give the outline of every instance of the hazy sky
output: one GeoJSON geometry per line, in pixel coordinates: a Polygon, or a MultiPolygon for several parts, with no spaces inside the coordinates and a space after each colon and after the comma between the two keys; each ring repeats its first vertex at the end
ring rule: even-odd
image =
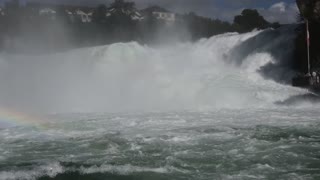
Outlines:
{"type": "MultiPolygon", "coordinates": [[[[295,0],[130,0],[136,2],[138,8],[143,8],[152,5],[157,5],[162,6],[170,10],[181,13],[193,11],[200,15],[216,18],[224,20],[232,21],[234,16],[238,14],[245,8],[255,8],[259,10],[261,14],[265,16],[266,19],[272,22],[275,21],[279,21],[282,23],[287,23],[294,22],[296,17],[297,9],[295,4],[295,0]]],[[[94,4],[103,3],[108,4],[114,0],[21,0],[24,1],[35,1],[42,2],[47,1],[57,3],[63,3],[90,4],[94,4]]],[[[0,0],[0,3],[2,3],[9,0],[0,0]]]]}

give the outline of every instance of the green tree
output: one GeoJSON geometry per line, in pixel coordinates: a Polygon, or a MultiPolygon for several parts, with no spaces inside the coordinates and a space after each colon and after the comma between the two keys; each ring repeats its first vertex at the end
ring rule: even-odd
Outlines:
{"type": "Polygon", "coordinates": [[[120,10],[120,9],[127,10],[133,10],[135,7],[135,3],[133,2],[126,2],[123,0],[116,0],[110,5],[110,9],[115,8],[113,9],[120,10]]]}
{"type": "Polygon", "coordinates": [[[92,21],[98,23],[106,23],[107,19],[106,16],[107,12],[107,8],[106,5],[102,4],[100,4],[94,11],[92,18],[92,21]]]}
{"type": "Polygon", "coordinates": [[[116,0],[110,5],[109,10],[110,13],[109,22],[113,25],[125,27],[132,26],[134,25],[133,19],[132,21],[132,16],[134,16],[136,12],[135,3],[133,2],[126,2],[123,0],[116,0]]]}
{"type": "Polygon", "coordinates": [[[219,34],[233,31],[232,27],[228,22],[224,22],[220,20],[203,17],[200,16],[193,12],[190,13],[185,15],[184,14],[184,19],[191,34],[193,39],[198,39],[204,37],[211,37],[211,36],[219,34]]]}
{"type": "Polygon", "coordinates": [[[234,25],[238,30],[240,32],[246,32],[251,31],[254,29],[264,29],[270,26],[270,23],[264,19],[264,17],[259,14],[257,10],[253,9],[244,9],[241,14],[241,15],[236,16],[234,19],[234,25]]]}

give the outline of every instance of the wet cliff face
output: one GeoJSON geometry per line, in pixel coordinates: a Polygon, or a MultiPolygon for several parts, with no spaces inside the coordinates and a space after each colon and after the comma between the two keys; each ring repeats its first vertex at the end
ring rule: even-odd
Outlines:
{"type": "MultiPolygon", "coordinates": [[[[304,18],[308,19],[310,23],[309,25],[310,39],[310,53],[311,69],[320,69],[320,53],[318,49],[320,45],[320,40],[319,42],[320,36],[320,0],[296,0],[298,6],[301,14],[304,18]]],[[[306,73],[307,71],[307,52],[306,33],[305,24],[303,23],[298,26],[297,30],[297,36],[295,46],[296,46],[295,51],[295,65],[297,70],[306,73]]]]}
{"type": "Polygon", "coordinates": [[[304,18],[306,18],[312,21],[316,21],[316,22],[320,23],[320,0],[296,0],[297,4],[299,8],[300,12],[304,18]]]}
{"type": "Polygon", "coordinates": [[[316,4],[314,10],[314,16],[318,21],[319,23],[320,17],[320,1],[316,2],[316,4]]]}

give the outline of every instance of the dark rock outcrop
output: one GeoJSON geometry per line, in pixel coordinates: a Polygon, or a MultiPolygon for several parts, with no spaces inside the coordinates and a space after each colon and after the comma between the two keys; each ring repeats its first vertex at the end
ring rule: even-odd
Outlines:
{"type": "Polygon", "coordinates": [[[320,23],[320,0],[296,0],[301,14],[303,17],[311,21],[314,21],[320,23]]]}
{"type": "MultiPolygon", "coordinates": [[[[317,49],[320,45],[320,0],[296,0],[298,6],[300,11],[301,18],[309,21],[310,43],[310,53],[311,71],[320,71],[320,51],[317,49]]],[[[297,31],[298,33],[296,41],[295,59],[295,63],[297,70],[302,71],[300,72],[307,73],[307,40],[306,26],[305,22],[298,26],[297,31]]]]}

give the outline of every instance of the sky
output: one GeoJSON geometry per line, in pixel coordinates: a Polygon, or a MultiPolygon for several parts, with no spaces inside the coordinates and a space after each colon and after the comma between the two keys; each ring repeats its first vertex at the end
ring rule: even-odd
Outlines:
{"type": "MultiPolygon", "coordinates": [[[[234,16],[240,14],[244,8],[251,8],[258,9],[261,14],[270,22],[291,23],[296,21],[296,15],[298,10],[295,3],[295,0],[129,0],[135,2],[138,8],[144,8],[148,6],[154,5],[158,5],[168,9],[175,12],[183,13],[190,12],[194,12],[200,15],[208,17],[215,18],[232,22],[234,16]]],[[[40,2],[47,1],[57,3],[79,4],[83,4],[90,5],[102,3],[108,4],[114,0],[20,0],[23,1],[36,1],[40,2]]],[[[8,0],[0,0],[0,4],[4,4],[4,1],[10,1],[8,0]]]]}

